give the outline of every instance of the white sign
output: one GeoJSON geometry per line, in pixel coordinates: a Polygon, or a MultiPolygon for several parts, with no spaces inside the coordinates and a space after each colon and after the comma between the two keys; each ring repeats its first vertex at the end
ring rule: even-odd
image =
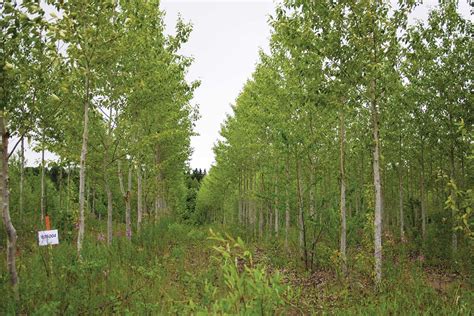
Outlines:
{"type": "Polygon", "coordinates": [[[50,230],[46,231],[39,231],[38,234],[39,242],[39,246],[54,245],[59,244],[58,230],[50,230]]]}

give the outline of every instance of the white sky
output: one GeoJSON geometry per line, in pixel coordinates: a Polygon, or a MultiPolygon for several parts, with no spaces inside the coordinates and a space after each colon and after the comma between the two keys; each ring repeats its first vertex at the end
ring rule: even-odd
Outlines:
{"type": "Polygon", "coordinates": [[[161,6],[166,11],[165,22],[167,26],[167,32],[172,33],[179,12],[185,21],[191,21],[193,25],[193,31],[188,42],[183,48],[181,53],[196,58],[188,73],[188,80],[201,79],[201,85],[195,93],[194,103],[199,104],[201,119],[197,122],[196,131],[200,135],[192,138],[192,146],[194,150],[191,160],[191,167],[208,169],[214,160],[212,148],[219,135],[220,127],[225,118],[226,114],[231,112],[230,104],[234,102],[245,82],[251,75],[258,60],[259,47],[268,50],[270,31],[268,24],[268,15],[273,13],[274,5],[271,0],[256,0],[238,1],[222,0],[218,1],[182,0],[163,0],[161,6]]]}
{"type": "MultiPolygon", "coordinates": [[[[201,119],[197,122],[196,131],[200,136],[193,137],[191,142],[194,152],[191,158],[191,168],[208,168],[215,161],[212,148],[219,136],[219,131],[227,113],[231,113],[231,105],[235,100],[247,79],[251,76],[258,58],[259,49],[268,50],[270,28],[267,22],[270,14],[273,14],[275,5],[272,0],[162,0],[161,7],[166,12],[165,21],[167,26],[166,33],[173,33],[175,22],[179,13],[185,21],[191,21],[194,27],[189,40],[182,49],[181,53],[195,58],[187,76],[188,80],[201,80],[201,85],[195,92],[193,103],[199,104],[201,119]]],[[[426,20],[429,10],[437,4],[437,0],[429,0],[415,10],[412,16],[412,20],[417,19],[426,20]]],[[[460,10],[464,17],[472,18],[467,0],[460,0],[460,10]]],[[[27,149],[27,159],[29,165],[38,163],[40,154],[27,149]]],[[[53,155],[47,153],[47,159],[54,159],[53,155]]]]}

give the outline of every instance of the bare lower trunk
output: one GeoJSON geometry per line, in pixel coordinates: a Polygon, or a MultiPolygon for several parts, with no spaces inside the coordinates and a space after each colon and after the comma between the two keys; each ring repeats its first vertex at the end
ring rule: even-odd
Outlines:
{"type": "Polygon", "coordinates": [[[128,187],[126,192],[125,190],[122,171],[121,167],[121,163],[119,159],[118,164],[118,172],[119,184],[120,188],[125,204],[126,210],[125,214],[126,224],[126,235],[128,239],[131,239],[131,232],[130,211],[131,213],[130,205],[130,201],[131,179],[131,167],[129,167],[128,182],[128,187]]]}
{"type": "Polygon", "coordinates": [[[286,167],[286,175],[285,196],[285,248],[288,252],[289,250],[288,238],[290,227],[290,206],[289,193],[290,179],[289,162],[289,158],[287,158],[286,167]]]}
{"type": "Polygon", "coordinates": [[[131,200],[132,180],[132,167],[130,164],[129,168],[128,177],[128,186],[126,196],[126,234],[128,239],[131,239],[132,235],[131,216],[131,200]]]}
{"type": "Polygon", "coordinates": [[[157,220],[159,215],[164,215],[164,212],[166,207],[166,203],[164,195],[165,192],[164,187],[164,179],[163,174],[161,168],[162,161],[161,156],[160,149],[157,145],[155,155],[155,162],[158,170],[157,171],[156,180],[157,188],[155,204],[155,220],[157,220]]]}
{"type": "Polygon", "coordinates": [[[107,241],[108,245],[111,245],[113,236],[113,202],[112,191],[111,191],[109,183],[107,182],[105,186],[105,188],[107,196],[107,241]]]}
{"type": "Polygon", "coordinates": [[[83,127],[82,146],[80,160],[79,188],[79,225],[78,230],[77,249],[79,257],[80,257],[83,244],[85,229],[85,219],[84,215],[85,207],[85,191],[86,169],[86,161],[88,142],[88,124],[89,116],[88,118],[89,106],[89,80],[86,76],[86,99],[84,103],[84,116],[83,127]]]}
{"type": "Polygon", "coordinates": [[[69,164],[67,174],[67,187],[66,200],[66,212],[69,213],[69,209],[70,193],[70,180],[71,168],[69,164]]]}
{"type": "Polygon", "coordinates": [[[347,261],[346,254],[346,230],[347,232],[346,223],[346,194],[345,171],[345,132],[344,111],[341,107],[340,112],[340,182],[340,205],[341,225],[340,248],[341,257],[342,261],[342,270],[345,275],[347,271],[347,267],[346,263],[347,261]]]}
{"type": "Polygon", "coordinates": [[[23,200],[24,180],[24,176],[25,158],[24,139],[24,137],[22,137],[21,142],[21,152],[20,171],[20,179],[19,198],[19,208],[20,216],[23,216],[23,200]]]}
{"type": "Polygon", "coordinates": [[[240,173],[239,177],[239,181],[238,194],[239,198],[238,203],[239,210],[238,208],[238,216],[239,224],[242,225],[243,221],[243,210],[242,191],[242,176],[240,173]]]}
{"type": "Polygon", "coordinates": [[[380,169],[380,149],[378,109],[375,90],[376,88],[375,80],[372,80],[372,107],[373,133],[373,142],[374,146],[373,151],[373,171],[375,195],[375,207],[374,230],[374,246],[375,268],[375,273],[376,283],[379,284],[382,279],[382,218],[383,214],[382,195],[382,191],[380,169]]]}
{"type": "Polygon", "coordinates": [[[43,147],[41,153],[41,200],[40,204],[41,214],[41,221],[42,225],[44,223],[45,213],[45,165],[45,161],[44,157],[45,153],[44,146],[44,136],[43,138],[43,147]]]}
{"type": "MultiPolygon", "coordinates": [[[[265,222],[264,224],[264,214],[266,207],[266,202],[265,198],[260,198],[259,209],[260,207],[259,214],[259,235],[261,239],[263,236],[265,222]]],[[[266,196],[265,195],[265,188],[264,175],[262,171],[261,178],[260,193],[262,197],[266,196]]],[[[256,176],[256,180],[257,182],[257,178],[256,176]]]]}
{"type": "Polygon", "coordinates": [[[421,151],[421,164],[420,185],[420,203],[421,209],[422,231],[422,237],[423,241],[425,240],[426,236],[426,209],[425,196],[425,192],[424,163],[424,141],[422,138],[421,151]]]}
{"type": "Polygon", "coordinates": [[[278,189],[278,179],[277,177],[277,181],[275,184],[275,202],[274,223],[274,227],[276,236],[280,235],[279,234],[279,225],[280,227],[279,220],[279,208],[278,189]]]}
{"type": "Polygon", "coordinates": [[[402,164],[402,137],[400,134],[399,151],[399,164],[398,168],[399,184],[399,207],[400,229],[400,237],[403,242],[405,239],[404,215],[403,196],[403,185],[402,164]]]}
{"type": "Polygon", "coordinates": [[[63,196],[63,167],[61,164],[60,168],[59,177],[58,182],[59,180],[59,193],[58,191],[59,199],[59,209],[62,210],[63,196]]]}
{"type": "Polygon", "coordinates": [[[6,128],[6,119],[3,112],[0,112],[0,130],[2,138],[2,143],[0,148],[2,161],[0,185],[1,187],[2,217],[5,230],[7,237],[7,266],[11,284],[15,299],[19,301],[19,280],[16,268],[16,248],[17,234],[11,220],[9,206],[9,190],[8,186],[9,182],[8,159],[9,156],[8,149],[9,134],[6,128]]]}
{"type": "Polygon", "coordinates": [[[104,158],[104,164],[103,168],[104,178],[104,184],[105,190],[107,197],[107,244],[110,246],[112,242],[113,236],[113,202],[112,193],[109,182],[107,173],[108,151],[106,148],[106,152],[104,158]]]}
{"type": "Polygon", "coordinates": [[[140,232],[141,227],[143,210],[142,203],[142,179],[141,168],[139,165],[137,168],[137,231],[140,232]]]}
{"type": "Polygon", "coordinates": [[[302,183],[301,176],[301,170],[299,158],[297,156],[297,168],[296,172],[297,178],[297,188],[298,206],[299,212],[298,217],[299,235],[299,239],[300,253],[305,263],[306,270],[308,270],[308,259],[306,243],[306,233],[304,216],[303,193],[302,183]]]}
{"type": "Polygon", "coordinates": [[[403,171],[399,170],[399,207],[400,227],[400,235],[402,242],[405,238],[405,234],[404,219],[403,190],[403,183],[402,172],[403,171]]]}
{"type": "MultiPolygon", "coordinates": [[[[455,231],[456,223],[456,214],[454,210],[452,212],[452,219],[453,223],[452,232],[452,252],[454,256],[457,252],[457,248],[458,244],[456,229],[455,231]]],[[[455,180],[455,173],[454,148],[454,144],[451,145],[450,154],[450,180],[454,182],[455,180]]],[[[455,198],[455,193],[453,187],[451,187],[450,194],[452,198],[455,198]]]]}
{"type": "Polygon", "coordinates": [[[104,181],[105,189],[107,197],[107,243],[110,247],[113,237],[113,198],[112,191],[110,187],[108,172],[109,156],[109,152],[112,142],[112,128],[113,114],[113,110],[112,105],[109,109],[109,118],[106,144],[103,163],[103,169],[104,181]]]}
{"type": "Polygon", "coordinates": [[[313,165],[311,162],[310,178],[309,197],[309,204],[310,202],[309,209],[309,214],[311,219],[314,220],[316,214],[315,213],[315,178],[313,165]]]}

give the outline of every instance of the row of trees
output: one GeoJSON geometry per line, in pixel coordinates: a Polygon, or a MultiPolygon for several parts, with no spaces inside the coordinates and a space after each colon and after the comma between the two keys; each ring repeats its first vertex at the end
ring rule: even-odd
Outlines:
{"type": "Polygon", "coordinates": [[[392,240],[408,241],[426,255],[451,258],[443,249],[451,249],[454,256],[461,244],[464,248],[470,236],[472,245],[472,175],[472,108],[472,37],[473,25],[458,13],[455,0],[444,2],[431,12],[427,22],[408,23],[408,17],[416,5],[414,1],[400,1],[394,9],[385,1],[312,1],[288,0],[278,7],[271,21],[273,29],[270,54],[263,53],[252,77],[245,85],[221,131],[222,140],[215,146],[216,162],[202,186],[197,199],[197,207],[204,220],[241,224],[255,236],[284,234],[285,248],[290,248],[292,227],[296,227],[299,252],[307,268],[311,268],[315,255],[315,246],[322,234],[327,240],[337,240],[342,272],[347,270],[347,244],[357,248],[364,245],[363,231],[372,231],[366,251],[372,248],[375,282],[382,281],[382,237],[392,240]]]}
{"type": "Polygon", "coordinates": [[[132,190],[136,198],[136,230],[139,230],[145,213],[154,214],[155,218],[172,210],[182,211],[186,206],[186,174],[193,124],[198,111],[189,103],[199,82],[187,82],[184,77],[192,60],[177,53],[181,46],[189,37],[191,26],[178,19],[174,36],[164,36],[163,12],[159,8],[159,1],[136,2],[132,1],[48,1],[40,6],[37,1],[5,1],[1,8],[1,92],[0,130],[2,137],[2,173],[1,182],[3,222],[8,236],[7,259],[12,286],[18,295],[18,278],[15,265],[16,241],[17,235],[10,216],[9,193],[9,159],[19,147],[19,204],[14,209],[16,216],[26,212],[23,201],[25,176],[24,141],[30,139],[43,154],[41,165],[41,221],[48,212],[45,196],[47,182],[44,154],[46,149],[58,156],[57,169],[60,173],[61,185],[67,178],[67,192],[77,192],[70,208],[77,223],[77,249],[79,257],[83,246],[88,192],[92,192],[107,204],[107,243],[112,243],[114,205],[125,205],[126,237],[132,238],[132,190]],[[78,182],[77,190],[70,188],[78,182]],[[77,175],[79,181],[70,180],[77,175]],[[122,202],[116,202],[118,195],[122,202]]]}

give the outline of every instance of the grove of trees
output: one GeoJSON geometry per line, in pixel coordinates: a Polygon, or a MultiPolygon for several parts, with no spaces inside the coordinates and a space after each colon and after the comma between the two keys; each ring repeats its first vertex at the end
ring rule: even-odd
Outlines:
{"type": "Polygon", "coordinates": [[[412,255],[434,263],[472,265],[473,223],[472,94],[473,24],[461,16],[454,1],[443,2],[430,13],[428,21],[409,23],[408,17],[417,4],[413,1],[400,1],[394,8],[386,1],[308,1],[288,0],[279,5],[271,22],[273,30],[269,54],[262,53],[252,77],[243,88],[233,107],[234,114],[228,117],[221,131],[222,140],[214,147],[216,161],[197,196],[197,211],[203,221],[218,221],[231,225],[241,225],[249,236],[277,238],[284,235],[284,247],[288,252],[295,248],[308,271],[316,268],[319,242],[324,239],[336,252],[336,261],[342,273],[348,273],[348,267],[371,266],[376,285],[383,280],[383,243],[405,245],[412,255]]]}
{"type": "Polygon", "coordinates": [[[269,18],[271,34],[268,52],[261,51],[253,72],[233,104],[214,147],[215,162],[209,171],[190,168],[191,140],[199,113],[192,99],[201,82],[186,80],[193,59],[182,54],[182,47],[189,39],[193,26],[178,17],[173,34],[167,35],[160,0],[4,0],[0,5],[0,200],[3,228],[0,233],[0,314],[140,314],[151,315],[384,314],[471,314],[474,307],[474,203],[473,22],[460,12],[459,1],[442,1],[432,8],[426,21],[411,19],[420,1],[344,0],[283,0],[275,4],[275,14],[269,18]],[[60,245],[39,247],[38,232],[51,228],[59,231],[60,245]],[[42,157],[33,163],[26,153],[30,147],[42,157]]]}
{"type": "Polygon", "coordinates": [[[174,36],[164,35],[163,13],[159,8],[159,1],[136,2],[124,1],[88,1],[47,1],[41,7],[37,1],[5,1],[1,8],[1,101],[0,126],[2,137],[2,214],[8,242],[7,259],[11,284],[18,299],[18,279],[15,261],[17,234],[11,218],[30,217],[37,218],[37,226],[43,228],[44,216],[51,215],[56,220],[77,228],[77,253],[80,258],[87,227],[88,214],[103,215],[107,222],[107,242],[111,244],[113,236],[113,219],[120,221],[125,216],[126,236],[131,239],[133,231],[139,231],[143,220],[153,221],[174,211],[183,213],[186,208],[186,174],[193,123],[197,117],[197,111],[190,102],[199,82],[186,82],[185,75],[192,60],[177,53],[182,44],[186,42],[191,31],[190,25],[178,20],[174,36]],[[25,140],[32,141],[42,154],[40,183],[35,182],[34,169],[28,168],[25,173],[25,140]],[[46,176],[45,149],[59,157],[47,174],[56,176],[54,183],[46,176]],[[40,210],[27,194],[40,185],[40,210]],[[10,181],[9,167],[13,167],[14,176],[20,175],[18,181],[10,181]],[[136,225],[132,228],[132,216],[136,225]]]}

